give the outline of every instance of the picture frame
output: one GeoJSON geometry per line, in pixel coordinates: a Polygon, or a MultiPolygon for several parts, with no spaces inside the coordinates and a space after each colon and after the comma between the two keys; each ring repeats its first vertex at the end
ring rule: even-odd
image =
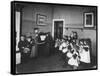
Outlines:
{"type": "Polygon", "coordinates": [[[47,17],[46,16],[41,14],[37,14],[36,17],[37,15],[36,19],[37,17],[36,21],[37,19],[37,25],[46,25],[46,21],[47,17]]]}
{"type": "MultiPolygon", "coordinates": [[[[79,71],[88,70],[97,70],[98,68],[98,31],[97,29],[89,29],[92,28],[95,26],[97,28],[98,28],[97,17],[98,14],[97,13],[98,7],[96,6],[83,5],[69,4],[62,4],[52,3],[34,2],[14,1],[12,1],[11,4],[11,74],[15,75],[24,74],[46,73],[57,72],[79,71]],[[65,36],[66,34],[66,40],[68,40],[69,38],[69,42],[72,43],[71,39],[71,37],[74,36],[72,39],[77,39],[72,41],[75,42],[75,45],[78,44],[77,46],[82,43],[83,44],[88,45],[89,48],[88,49],[90,53],[90,55],[88,58],[88,54],[85,61],[89,63],[87,63],[79,61],[80,63],[77,62],[78,66],[74,64],[71,63],[73,62],[68,63],[69,61],[69,57],[67,61],[64,57],[68,56],[68,52],[66,56],[63,53],[64,50],[59,50],[58,48],[60,47],[55,48],[56,41],[58,41],[58,43],[64,41],[62,36],[62,39],[59,39],[58,34],[65,36]],[[28,43],[27,41],[27,45],[28,47],[31,43],[31,52],[27,53],[27,54],[24,52],[24,55],[26,55],[26,57],[23,56],[21,50],[23,51],[23,50],[18,47],[19,41],[20,43],[22,39],[23,40],[24,37],[25,41],[24,43],[26,44],[26,40],[30,42],[28,43]],[[41,36],[43,39],[45,35],[47,37],[49,38],[46,38],[46,41],[42,41],[40,40],[41,36]],[[72,30],[73,31],[75,31],[78,35],[78,37],[75,37],[75,34],[74,32],[72,36],[72,30]],[[31,33],[31,34],[28,38],[27,33],[31,33]],[[61,32],[62,28],[64,30],[63,33],[61,32]],[[91,11],[91,8],[94,13],[88,11],[91,11]],[[47,44],[43,45],[45,44],[43,43],[49,43],[47,44]],[[59,22],[62,21],[63,21],[63,23],[59,22]],[[80,40],[80,43],[77,42],[80,40]],[[90,28],[88,29],[84,29],[86,28],[90,28]],[[54,38],[53,36],[55,36],[55,40],[54,38]],[[30,41],[30,39],[34,39],[30,41]],[[83,10],[84,8],[84,11],[80,11],[83,10]],[[44,27],[41,26],[43,25],[44,27]],[[90,42],[87,41],[89,40],[90,42]],[[17,45],[17,50],[16,48],[17,45]],[[25,60],[27,61],[22,61],[25,60]],[[83,25],[84,23],[84,27],[83,25]]],[[[78,57],[79,56],[75,54],[73,57],[74,58],[78,57]]],[[[25,49],[24,51],[29,51],[24,48],[25,49]]],[[[82,45],[85,47],[88,47],[86,46],[82,45]]],[[[84,55],[83,55],[84,57],[86,56],[84,55]]],[[[76,61],[78,59],[74,60],[76,61]]],[[[75,50],[73,47],[72,48],[75,50]]],[[[81,56],[82,58],[82,53],[81,56]]]]}
{"type": "Polygon", "coordinates": [[[87,12],[89,13],[84,13],[84,27],[87,28],[93,28],[94,26],[94,13],[92,12],[87,12]]]}

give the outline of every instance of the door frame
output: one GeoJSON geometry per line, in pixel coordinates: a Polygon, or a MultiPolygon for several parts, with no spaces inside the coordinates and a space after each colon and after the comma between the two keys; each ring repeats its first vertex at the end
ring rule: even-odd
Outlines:
{"type": "Polygon", "coordinates": [[[16,64],[20,64],[21,62],[21,54],[18,47],[18,42],[20,41],[21,31],[21,26],[22,28],[21,24],[22,20],[21,22],[22,18],[22,14],[21,11],[15,11],[15,26],[16,30],[15,28],[16,32],[16,54],[15,52],[16,56],[16,64]],[[17,18],[18,18],[18,19],[17,20],[17,18]]]}
{"type": "Polygon", "coordinates": [[[21,12],[19,11],[14,12],[16,13],[16,18],[15,16],[16,20],[15,18],[16,22],[15,20],[16,33],[16,51],[18,51],[18,43],[20,40],[21,28],[21,12]],[[17,20],[17,18],[18,18],[18,19],[17,20]]]}
{"type": "Polygon", "coordinates": [[[64,34],[65,28],[64,30],[65,26],[65,20],[63,19],[53,19],[52,30],[52,36],[54,40],[54,22],[57,21],[63,21],[63,36],[64,38],[64,34]]]}

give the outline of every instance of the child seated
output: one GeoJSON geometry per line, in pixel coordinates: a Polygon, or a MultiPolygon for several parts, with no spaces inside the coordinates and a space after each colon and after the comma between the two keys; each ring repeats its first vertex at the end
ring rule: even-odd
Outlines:
{"type": "Polygon", "coordinates": [[[27,37],[26,41],[27,39],[26,44],[26,46],[24,50],[25,53],[30,54],[32,46],[31,37],[27,37]]]}
{"type": "Polygon", "coordinates": [[[23,54],[24,60],[25,63],[29,61],[30,56],[32,47],[31,40],[30,36],[29,38],[28,36],[25,41],[25,46],[23,50],[23,54]]]}

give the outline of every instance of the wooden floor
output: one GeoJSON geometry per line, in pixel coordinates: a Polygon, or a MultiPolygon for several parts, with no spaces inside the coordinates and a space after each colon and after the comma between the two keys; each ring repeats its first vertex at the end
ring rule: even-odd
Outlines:
{"type": "MultiPolygon", "coordinates": [[[[34,59],[35,58],[30,59],[27,63],[17,65],[17,73],[29,73],[42,72],[55,71],[68,70],[73,70],[71,66],[68,65],[64,66],[63,67],[64,62],[61,57],[59,53],[56,53],[48,57],[41,57],[34,59]]],[[[81,64],[83,65],[80,65],[78,69],[91,69],[91,65],[81,64]]]]}

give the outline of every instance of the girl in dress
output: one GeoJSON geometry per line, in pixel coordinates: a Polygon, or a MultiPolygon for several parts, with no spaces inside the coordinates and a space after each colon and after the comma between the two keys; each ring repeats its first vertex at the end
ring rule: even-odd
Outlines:
{"type": "Polygon", "coordinates": [[[31,55],[30,54],[31,58],[36,58],[36,54],[35,45],[35,40],[36,39],[32,38],[31,42],[30,42],[32,46],[31,55]]]}
{"type": "Polygon", "coordinates": [[[28,62],[30,58],[32,47],[31,41],[31,37],[27,37],[26,40],[26,45],[24,49],[25,61],[26,62],[28,62]]]}
{"type": "Polygon", "coordinates": [[[55,49],[55,53],[61,53],[60,49],[59,48],[63,42],[63,40],[57,38],[55,42],[55,47],[54,45],[55,49]]]}
{"type": "Polygon", "coordinates": [[[66,54],[68,51],[68,46],[69,44],[68,40],[63,40],[62,44],[60,45],[59,49],[61,52],[61,57],[64,62],[63,68],[64,67],[66,67],[67,63],[68,58],[67,60],[66,54]]]}
{"type": "Polygon", "coordinates": [[[63,40],[62,44],[59,46],[59,50],[63,52],[64,53],[66,53],[68,51],[68,47],[69,43],[67,40],[63,40]]]}
{"type": "Polygon", "coordinates": [[[18,44],[19,50],[20,48],[21,56],[21,63],[25,63],[24,62],[26,63],[28,60],[30,55],[31,47],[31,42],[30,44],[31,38],[29,38],[25,39],[25,36],[21,36],[21,38],[18,44]]]}
{"type": "Polygon", "coordinates": [[[55,46],[53,47],[58,48],[59,48],[60,44],[60,40],[57,38],[55,42],[55,46]]]}
{"type": "Polygon", "coordinates": [[[77,69],[79,66],[80,62],[79,61],[80,59],[78,50],[78,46],[77,45],[73,45],[71,42],[71,48],[67,54],[68,58],[69,56],[68,64],[72,66],[74,68],[72,69],[77,69]]]}
{"type": "Polygon", "coordinates": [[[90,48],[86,41],[82,41],[84,42],[80,41],[80,45],[81,43],[80,48],[80,58],[81,56],[80,61],[86,63],[90,63],[90,52],[89,48],[90,48]]]}

